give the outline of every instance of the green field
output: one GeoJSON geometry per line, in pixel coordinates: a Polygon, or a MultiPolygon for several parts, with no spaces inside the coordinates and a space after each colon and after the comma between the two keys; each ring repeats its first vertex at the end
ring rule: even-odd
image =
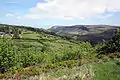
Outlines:
{"type": "Polygon", "coordinates": [[[116,61],[108,61],[110,62],[105,62],[104,64],[104,62],[101,64],[94,64],[94,66],[93,69],[94,67],[94,71],[95,77],[94,75],[94,80],[120,80],[120,65],[118,65],[117,66],[116,61]]]}
{"type": "Polygon", "coordinates": [[[119,34],[115,35],[117,36],[115,42],[113,41],[109,41],[104,43],[93,45],[92,45],[88,42],[84,42],[75,40],[67,37],[64,37],[40,30],[37,31],[36,29],[32,28],[27,28],[27,29],[23,27],[24,28],[19,28],[14,31],[16,33],[11,33],[14,34],[18,34],[17,30],[21,30],[21,38],[17,39],[8,37],[9,36],[0,37],[0,79],[7,79],[5,80],[16,78],[17,73],[19,73],[21,80],[40,80],[41,77],[41,80],[120,80],[120,63],[119,58],[120,54],[119,49],[116,45],[111,43],[117,43],[119,38],[117,38],[119,34]],[[110,47],[107,47],[106,44],[109,44],[110,47]],[[115,52],[114,52],[117,48],[118,50],[119,51],[115,52]]]}

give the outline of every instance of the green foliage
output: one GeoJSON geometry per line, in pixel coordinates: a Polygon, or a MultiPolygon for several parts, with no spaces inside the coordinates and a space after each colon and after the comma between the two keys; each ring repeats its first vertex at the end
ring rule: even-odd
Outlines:
{"type": "Polygon", "coordinates": [[[9,43],[10,41],[3,39],[2,44],[1,46],[0,44],[0,72],[3,73],[9,69],[14,65],[15,55],[13,51],[13,48],[12,50],[10,46],[13,46],[9,43]]]}
{"type": "MultiPolygon", "coordinates": [[[[0,58],[2,63],[1,66],[2,67],[7,71],[10,70],[16,70],[16,69],[28,67],[34,65],[41,64],[50,64],[64,61],[71,60],[75,60],[83,58],[90,58],[94,51],[92,47],[89,43],[77,43],[79,44],[74,43],[64,40],[56,39],[53,43],[50,39],[46,38],[46,39],[42,41],[43,40],[32,39],[10,40],[4,39],[4,42],[2,41],[3,39],[0,39],[1,43],[1,53],[0,51],[2,58],[1,56],[0,58]],[[3,59],[2,56],[3,57],[7,57],[3,59]]],[[[51,37],[52,41],[54,38],[51,37]]]]}
{"type": "Polygon", "coordinates": [[[95,73],[94,72],[95,76],[94,74],[94,80],[120,80],[120,66],[119,65],[115,65],[117,64],[113,61],[108,61],[110,62],[104,62],[101,64],[95,64],[93,65],[93,69],[95,73]]]}
{"type": "Polygon", "coordinates": [[[2,79],[6,77],[6,75],[4,74],[0,74],[0,79],[2,79]]]}
{"type": "Polygon", "coordinates": [[[36,75],[40,75],[42,73],[55,72],[59,70],[60,69],[69,68],[67,69],[72,69],[74,67],[79,67],[77,64],[80,62],[77,60],[70,60],[68,61],[64,61],[51,64],[50,63],[48,64],[36,66],[28,67],[30,68],[20,69],[18,71],[19,73],[25,75],[32,75],[30,76],[36,75]]]}
{"type": "MultiPolygon", "coordinates": [[[[3,32],[7,33],[11,31],[8,29],[13,29],[13,38],[15,39],[10,39],[0,38],[0,73],[4,73],[5,74],[0,74],[0,78],[11,77],[11,75],[15,74],[16,70],[21,74],[26,76],[30,75],[31,76],[38,75],[44,73],[51,73],[54,75],[62,76],[65,75],[69,76],[65,79],[68,79],[69,77],[70,80],[81,79],[82,75],[80,78],[79,74],[80,76],[83,69],[83,73],[87,71],[89,68],[85,67],[88,65],[81,67],[81,66],[85,64],[90,63],[94,59],[96,58],[96,51],[97,49],[100,54],[100,56],[104,57],[102,60],[104,64],[94,64],[95,80],[106,80],[111,78],[111,80],[112,80],[114,76],[119,80],[119,73],[120,61],[118,60],[117,59],[114,63],[112,62],[108,62],[106,61],[109,61],[108,57],[114,57],[119,58],[120,56],[120,52],[119,54],[120,48],[120,29],[116,30],[115,35],[112,39],[107,42],[106,40],[106,42],[102,44],[98,44],[94,47],[88,42],[84,42],[76,41],[68,37],[57,36],[53,33],[49,31],[47,32],[44,30],[35,28],[20,26],[22,27],[17,28],[13,27],[7,28],[0,28],[3,32]],[[21,32],[23,37],[20,39],[19,40],[21,32]],[[104,54],[108,54],[110,55],[107,56],[104,54]],[[109,78],[109,76],[113,76],[111,77],[109,78]],[[117,52],[118,53],[113,53],[115,52],[117,52]],[[113,54],[111,54],[108,53],[112,53],[113,54]]],[[[86,72],[89,73],[90,71],[86,72]]],[[[92,79],[87,79],[90,80],[92,79]]]]}
{"type": "Polygon", "coordinates": [[[92,72],[92,65],[88,64],[90,65],[83,65],[79,67],[75,67],[71,69],[66,67],[63,69],[59,68],[59,70],[55,71],[52,70],[46,73],[42,73],[39,75],[34,76],[30,77],[28,77],[26,78],[31,80],[32,77],[32,80],[40,80],[38,79],[47,80],[59,80],[57,79],[62,80],[84,80],[82,79],[87,80],[92,80],[94,76],[94,72],[92,72]]]}
{"type": "Polygon", "coordinates": [[[12,31],[13,35],[12,38],[15,39],[20,39],[20,33],[21,33],[18,28],[13,28],[12,31]]]}
{"type": "Polygon", "coordinates": [[[6,27],[7,26],[0,26],[0,32],[10,33],[10,26],[6,27]]]}
{"type": "Polygon", "coordinates": [[[102,48],[98,49],[98,52],[101,54],[107,54],[116,52],[120,52],[120,29],[117,29],[115,32],[115,36],[110,40],[105,42],[105,44],[102,48]]]}
{"type": "MultiPolygon", "coordinates": [[[[86,42],[82,42],[71,40],[67,40],[67,38],[63,39],[61,37],[52,35],[49,35],[49,33],[47,33],[42,32],[33,28],[26,28],[26,30],[22,30],[22,28],[14,28],[13,26],[13,38],[15,39],[0,39],[0,59],[1,63],[0,65],[1,73],[3,69],[3,73],[7,71],[13,73],[14,75],[15,71],[20,69],[23,68],[20,72],[26,75],[30,74],[31,75],[36,75],[41,73],[39,72],[48,72],[52,70],[57,70],[60,68],[67,68],[65,67],[72,68],[77,66],[81,66],[82,63],[79,60],[83,58],[92,58],[95,51],[95,50],[91,45],[90,43],[86,42]],[[24,70],[24,68],[28,67],[28,68],[32,66],[39,66],[39,68],[31,68],[28,70],[24,70]],[[22,32],[22,37],[20,40],[19,37],[20,32],[19,34],[20,29],[22,32]],[[33,31],[35,30],[36,32],[33,31]]],[[[54,34],[52,33],[50,33],[50,34],[54,34]]]]}
{"type": "MultiPolygon", "coordinates": [[[[43,58],[42,59],[43,55],[42,57],[39,53],[33,52],[27,49],[27,51],[21,50],[20,51],[20,47],[15,46],[18,44],[14,43],[14,41],[7,39],[0,39],[0,72],[3,73],[9,70],[17,69],[22,67],[24,67],[22,68],[27,67],[31,65],[36,65],[36,64],[41,62],[43,58]]],[[[23,47],[22,45],[21,47],[23,47]]]]}

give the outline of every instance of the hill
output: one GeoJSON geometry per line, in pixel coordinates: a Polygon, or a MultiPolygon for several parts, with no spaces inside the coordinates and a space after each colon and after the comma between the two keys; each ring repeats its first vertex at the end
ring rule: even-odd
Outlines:
{"type": "Polygon", "coordinates": [[[64,36],[68,36],[75,39],[85,41],[90,41],[91,43],[95,42],[94,43],[100,42],[104,40],[108,40],[112,38],[114,36],[114,32],[116,28],[120,28],[120,26],[116,26],[102,25],[75,25],[71,26],[54,26],[49,29],[54,32],[58,35],[64,36]]]}
{"type": "Polygon", "coordinates": [[[24,32],[27,31],[31,31],[39,33],[39,32],[42,33],[48,34],[51,35],[55,35],[55,33],[42,28],[35,28],[28,26],[24,26],[12,25],[4,24],[0,24],[0,32],[6,32],[4,33],[12,32],[13,27],[14,28],[17,28],[22,31],[24,32]]]}
{"type": "MultiPolygon", "coordinates": [[[[29,27],[25,26],[21,26],[11,25],[1,24],[0,26],[0,30],[1,34],[10,34],[15,35],[14,30],[16,30],[18,35],[19,34],[23,37],[19,38],[12,38],[12,39],[7,36],[4,36],[0,37],[0,79],[3,80],[21,80],[71,80],[100,80],[114,80],[118,80],[120,79],[119,72],[120,61],[119,60],[120,55],[119,52],[111,53],[106,53],[99,55],[98,51],[102,49],[103,53],[105,44],[98,44],[93,46],[88,42],[83,42],[72,39],[68,37],[59,36],[49,30],[42,29],[29,27]]],[[[98,36],[103,37],[102,35],[106,34],[104,38],[109,38],[109,36],[113,32],[114,28],[105,30],[104,29],[106,28],[102,28],[104,31],[104,33],[98,34],[93,36],[93,34],[92,33],[86,36],[84,35],[78,35],[84,37],[82,38],[86,40],[87,36],[88,38],[94,41],[93,37],[97,37],[99,41],[98,36]]],[[[87,28],[89,27],[81,26],[82,27],[77,26],[77,27],[71,29],[71,28],[67,27],[67,31],[71,30],[72,31],[76,30],[77,31],[83,30],[84,31],[89,32],[91,31],[91,27],[87,28]]],[[[105,45],[109,48],[106,50],[113,50],[115,47],[119,48],[119,44],[118,47],[113,44],[115,46],[111,46],[109,43],[108,45],[105,45]]],[[[119,30],[119,34],[115,37],[119,36],[120,32],[119,30]]],[[[119,39],[120,38],[117,38],[117,43],[119,39]]],[[[93,31],[97,29],[93,28],[95,29],[93,31]]]]}
{"type": "Polygon", "coordinates": [[[11,77],[7,75],[6,72],[10,73],[15,74],[15,71],[21,69],[22,67],[23,71],[22,70],[21,74],[28,75],[38,75],[42,73],[51,71],[51,69],[57,70],[60,68],[64,68],[67,66],[71,68],[77,65],[79,61],[76,60],[79,58],[85,57],[84,54],[90,57],[92,53],[92,51],[94,51],[95,50],[89,51],[94,48],[88,43],[83,42],[75,41],[71,39],[68,40],[68,39],[60,37],[56,35],[54,35],[48,30],[41,29],[29,27],[22,26],[8,25],[1,25],[0,27],[1,32],[3,32],[6,34],[16,34],[12,32],[12,29],[17,28],[18,31],[22,31],[19,33],[22,37],[18,39],[12,39],[6,36],[0,37],[0,73],[4,73],[2,74],[0,74],[0,79],[2,75],[4,75],[2,78],[6,76],[11,77]],[[24,71],[24,68],[31,67],[33,66],[34,68],[29,69],[24,71]],[[60,67],[56,67],[59,65],[61,65],[60,67]],[[37,71],[35,70],[36,68],[37,66],[37,71]],[[72,64],[69,64],[70,63],[72,64]],[[33,71],[34,70],[36,71],[33,71]]]}

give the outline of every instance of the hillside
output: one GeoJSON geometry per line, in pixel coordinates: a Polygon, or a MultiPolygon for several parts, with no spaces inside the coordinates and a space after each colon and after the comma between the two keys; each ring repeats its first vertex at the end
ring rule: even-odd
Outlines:
{"type": "Polygon", "coordinates": [[[94,50],[91,51],[92,47],[89,43],[75,41],[73,40],[68,40],[64,38],[51,34],[52,33],[46,30],[39,30],[36,28],[21,26],[5,25],[1,25],[0,27],[2,32],[3,32],[6,34],[16,34],[11,31],[15,29],[13,28],[17,28],[18,32],[19,30],[22,37],[18,39],[12,39],[7,36],[0,37],[0,62],[1,60],[0,69],[0,78],[2,78],[6,77],[10,78],[12,77],[8,75],[12,75],[16,73],[16,70],[20,70],[20,73],[24,75],[24,76],[29,75],[33,76],[35,75],[39,75],[42,73],[50,72],[52,68],[53,69],[56,71],[56,70],[68,67],[71,68],[75,67],[79,62],[80,61],[76,59],[80,58],[85,57],[84,55],[91,57],[90,53],[91,54],[95,55],[92,53],[94,50]],[[26,70],[25,68],[30,68],[26,70]],[[22,68],[22,72],[21,70],[22,68]],[[72,64],[69,64],[70,63],[72,64]],[[60,65],[62,66],[59,66],[60,65]]]}
{"type": "MultiPolygon", "coordinates": [[[[114,38],[110,41],[107,43],[92,45],[88,42],[84,42],[77,40],[72,39],[68,37],[64,37],[56,35],[55,33],[50,30],[35,28],[24,26],[19,26],[2,24],[1,26],[0,24],[0,30],[1,34],[5,34],[7,35],[0,36],[0,80],[114,80],[119,80],[120,78],[119,74],[120,68],[120,55],[119,50],[120,52],[119,45],[119,41],[120,30],[118,30],[118,32],[114,38]],[[19,38],[13,38],[13,35],[18,35],[18,34],[22,36],[19,38]]],[[[112,29],[109,29],[100,34],[94,35],[94,36],[90,34],[86,36],[84,35],[78,35],[84,37],[82,38],[86,40],[87,36],[88,38],[94,41],[93,37],[97,37],[97,42],[100,38],[98,37],[104,37],[104,38],[108,39],[110,34],[114,34],[112,29]],[[105,38],[104,36],[106,33],[105,38]]],[[[83,26],[79,28],[77,25],[76,30],[80,29],[81,30],[90,31],[90,28],[83,27],[83,26]]],[[[73,30],[75,29],[68,28],[67,26],[68,31],[71,30],[75,31],[73,30]]],[[[104,30],[103,27],[102,30],[104,30]]]]}
{"type": "Polygon", "coordinates": [[[54,26],[49,29],[59,35],[64,36],[68,36],[78,40],[87,41],[89,41],[93,43],[93,42],[98,43],[96,42],[101,42],[103,40],[107,40],[111,39],[114,35],[114,32],[116,28],[120,28],[120,26],[116,26],[102,25],[75,25],[71,26],[54,26]]]}
{"type": "Polygon", "coordinates": [[[55,33],[42,28],[35,28],[28,26],[24,26],[12,25],[4,24],[0,24],[0,32],[6,32],[4,33],[12,32],[13,27],[14,28],[17,28],[22,31],[24,32],[27,31],[31,31],[39,33],[43,33],[51,35],[55,35],[55,33]]]}

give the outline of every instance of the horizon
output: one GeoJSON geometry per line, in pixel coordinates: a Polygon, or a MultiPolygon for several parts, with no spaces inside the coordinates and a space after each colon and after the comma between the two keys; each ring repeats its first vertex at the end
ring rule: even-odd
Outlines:
{"type": "MultiPolygon", "coordinates": [[[[83,26],[91,26],[93,25],[91,24],[84,25],[80,24],[76,25],[77,24],[69,25],[54,25],[46,28],[42,27],[44,28],[40,27],[36,27],[27,25],[23,25],[11,24],[4,24],[0,23],[0,25],[5,25],[16,26],[20,26],[29,27],[36,28],[49,29],[53,27],[60,27],[67,26],[65,27],[70,26],[80,26],[78,25],[83,26]]],[[[96,24],[92,26],[97,26],[96,27],[100,25],[101,26],[111,26],[120,27],[119,25],[110,25],[100,24],[96,24]]]]}
{"type": "Polygon", "coordinates": [[[29,27],[42,28],[47,29],[53,26],[58,25],[62,26],[66,25],[70,26],[71,25],[105,25],[120,26],[119,20],[120,16],[120,9],[119,0],[99,0],[101,1],[93,0],[83,0],[85,1],[79,0],[30,0],[32,1],[25,0],[27,1],[21,0],[8,0],[4,1],[2,0],[0,4],[1,10],[0,17],[0,23],[3,24],[18,25],[31,26],[29,27]]]}

